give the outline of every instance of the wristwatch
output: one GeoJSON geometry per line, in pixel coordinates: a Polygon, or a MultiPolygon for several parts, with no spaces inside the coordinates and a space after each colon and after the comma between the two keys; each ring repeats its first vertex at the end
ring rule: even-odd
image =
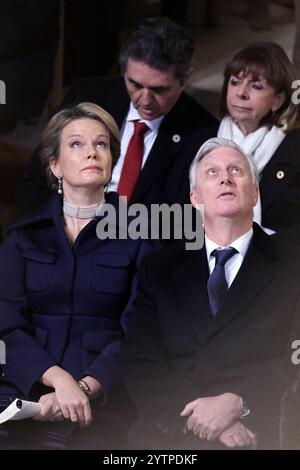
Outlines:
{"type": "Polygon", "coordinates": [[[246,402],[241,396],[240,403],[240,418],[244,418],[250,414],[250,410],[246,402]]]}

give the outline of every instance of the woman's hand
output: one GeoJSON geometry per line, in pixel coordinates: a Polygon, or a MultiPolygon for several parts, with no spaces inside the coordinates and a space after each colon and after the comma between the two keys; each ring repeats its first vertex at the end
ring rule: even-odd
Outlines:
{"type": "Polygon", "coordinates": [[[88,388],[88,393],[89,399],[93,399],[97,397],[100,397],[104,399],[104,396],[101,384],[95,378],[91,376],[86,376],[82,379],[88,388]]]}
{"type": "Polygon", "coordinates": [[[53,366],[46,371],[41,378],[41,382],[55,389],[55,395],[60,407],[63,417],[72,421],[73,422],[78,422],[82,428],[89,425],[92,423],[92,413],[88,397],[83,392],[80,388],[76,380],[65,370],[57,366],[53,366]]]}
{"type": "Polygon", "coordinates": [[[34,415],[33,419],[39,421],[63,421],[64,419],[59,403],[54,392],[40,396],[39,403],[41,406],[41,411],[35,415],[34,415]]]}

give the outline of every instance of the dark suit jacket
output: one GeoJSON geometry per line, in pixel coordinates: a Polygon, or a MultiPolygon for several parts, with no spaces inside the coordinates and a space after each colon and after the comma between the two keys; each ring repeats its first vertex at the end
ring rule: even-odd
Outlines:
{"type": "Polygon", "coordinates": [[[262,225],[278,231],[300,224],[300,129],[295,129],[287,135],[263,171],[260,182],[260,188],[262,207],[262,225]],[[278,175],[283,177],[278,179],[278,175]]]}
{"type": "MultiPolygon", "coordinates": [[[[132,196],[132,203],[143,203],[148,206],[153,203],[189,203],[189,182],[188,175],[189,167],[198,149],[205,140],[216,135],[218,123],[216,119],[203,108],[192,98],[183,92],[177,103],[164,119],[160,127],[158,135],[152,148],[132,196]]],[[[126,116],[130,102],[123,79],[119,77],[97,77],[77,80],[66,97],[62,106],[69,104],[74,104],[84,101],[93,101],[111,113],[120,128],[126,116]]],[[[20,212],[36,207],[43,200],[49,196],[45,180],[40,171],[38,154],[36,151],[27,172],[24,176],[21,189],[18,196],[18,208],[20,212]]]]}
{"type": "MultiPolygon", "coordinates": [[[[61,199],[54,194],[44,208],[22,218],[10,227],[9,232],[0,249],[0,338],[5,341],[7,356],[0,382],[0,398],[19,395],[36,399],[47,390],[37,381],[50,366],[58,365],[71,373],[76,380],[86,375],[92,375],[102,384],[108,399],[122,387],[119,353],[120,341],[123,335],[122,325],[126,316],[126,312],[134,296],[136,270],[143,256],[154,249],[148,241],[124,239],[99,240],[96,234],[97,217],[82,230],[74,244],[70,245],[63,227],[61,199]]],[[[116,193],[110,193],[106,200],[117,208],[118,197],[116,193]]]]}
{"type": "MultiPolygon", "coordinates": [[[[270,448],[278,446],[278,438],[280,398],[294,372],[290,359],[291,332],[295,339],[299,336],[299,313],[300,303],[299,263],[293,263],[300,253],[291,247],[278,244],[255,225],[254,235],[243,263],[231,287],[226,301],[216,318],[211,317],[207,293],[208,266],[205,247],[198,251],[185,251],[183,241],[145,259],[139,273],[138,295],[125,340],[125,379],[130,393],[137,406],[141,418],[136,427],[137,431],[130,444],[134,449],[142,440],[144,446],[164,448],[188,445],[181,433],[184,423],[179,414],[186,403],[199,397],[217,395],[230,391],[241,396],[248,402],[251,412],[244,423],[259,434],[260,447],[270,448]]],[[[195,448],[201,446],[199,438],[193,438],[195,448]]]]}

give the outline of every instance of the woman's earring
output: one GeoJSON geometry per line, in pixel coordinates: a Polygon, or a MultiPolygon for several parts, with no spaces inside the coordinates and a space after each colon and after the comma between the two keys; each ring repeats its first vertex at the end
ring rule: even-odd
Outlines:
{"type": "Polygon", "coordinates": [[[57,193],[58,195],[62,195],[63,194],[62,187],[62,178],[60,177],[57,178],[58,186],[57,193]]]}

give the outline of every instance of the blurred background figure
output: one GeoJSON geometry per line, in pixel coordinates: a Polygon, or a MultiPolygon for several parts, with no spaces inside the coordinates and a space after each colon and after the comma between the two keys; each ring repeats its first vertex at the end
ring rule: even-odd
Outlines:
{"type": "MultiPolygon", "coordinates": [[[[188,0],[161,0],[161,15],[169,17],[173,21],[184,24],[187,22],[188,16],[189,4],[192,3],[188,0]]],[[[208,27],[212,27],[217,25],[218,0],[202,0],[200,3],[204,6],[204,10],[203,14],[204,20],[204,25],[208,27]]]]}
{"type": "Polygon", "coordinates": [[[283,23],[291,20],[291,17],[293,20],[293,15],[294,2],[298,0],[248,0],[248,19],[250,27],[254,30],[270,30],[274,23],[283,23]],[[277,9],[280,13],[275,16],[272,15],[271,3],[275,4],[277,9]]]}
{"type": "Polygon", "coordinates": [[[22,119],[28,122],[35,122],[41,114],[48,99],[51,90],[53,79],[53,70],[59,37],[59,0],[44,2],[37,0],[12,0],[0,2],[0,77],[6,84],[6,106],[0,106],[0,133],[6,133],[14,129],[18,119],[22,119]]]}
{"type": "Polygon", "coordinates": [[[64,10],[64,69],[63,82],[65,87],[77,78],[87,76],[111,74],[116,66],[119,43],[119,34],[121,26],[122,15],[126,2],[119,0],[111,0],[107,1],[91,0],[85,5],[79,0],[66,0],[64,10]]]}
{"type": "Polygon", "coordinates": [[[295,67],[297,78],[298,79],[300,79],[300,0],[294,0],[295,2],[295,34],[293,48],[293,56],[292,54],[293,62],[295,67]]]}
{"type": "MultiPolygon", "coordinates": [[[[298,371],[298,375],[295,381],[286,391],[282,399],[280,426],[280,444],[282,450],[300,450],[300,375],[298,371]]],[[[298,348],[294,353],[297,358],[299,357],[298,348]]]]}

